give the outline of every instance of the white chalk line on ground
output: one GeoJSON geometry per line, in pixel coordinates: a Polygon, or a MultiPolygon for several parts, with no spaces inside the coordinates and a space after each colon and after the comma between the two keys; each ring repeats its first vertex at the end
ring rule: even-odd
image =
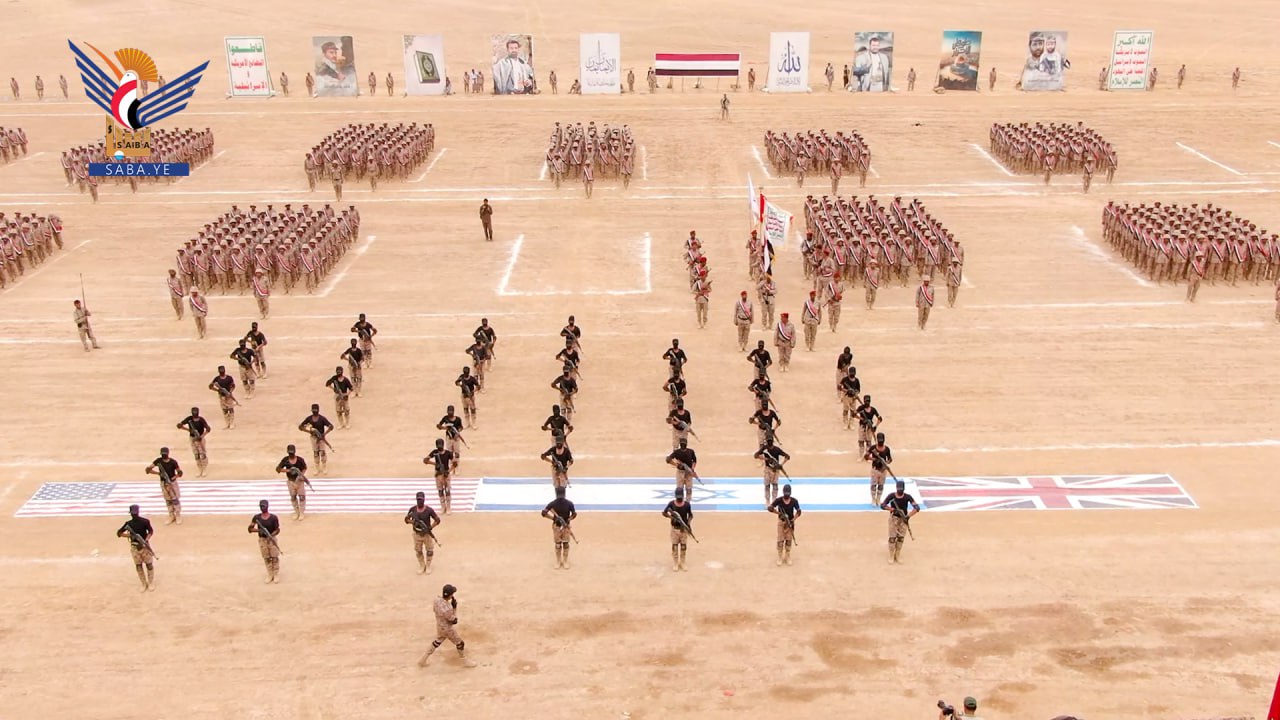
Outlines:
{"type": "Polygon", "coordinates": [[[446,154],[448,149],[447,147],[443,147],[437,155],[431,161],[423,172],[411,182],[416,183],[422,181],[432,170],[441,158],[446,154]]]}
{"type": "Polygon", "coordinates": [[[642,145],[640,148],[642,163],[642,180],[648,180],[647,153],[646,146],[642,145]]]}
{"type": "Polygon", "coordinates": [[[92,239],[86,239],[70,249],[64,252],[60,252],[55,258],[46,262],[34,269],[29,269],[16,284],[0,292],[0,294],[7,294],[22,287],[24,282],[41,273],[46,269],[60,261],[93,241],[92,239]]]}
{"type": "Polygon", "coordinates": [[[371,234],[366,236],[362,244],[353,250],[349,259],[345,266],[328,281],[323,289],[314,295],[316,297],[327,297],[337,286],[342,281],[358,259],[369,249],[376,240],[376,235],[371,234]]]}
{"type": "MultiPolygon", "coordinates": [[[[1011,333],[1023,339],[1049,333],[1111,333],[1122,330],[1198,330],[1257,329],[1273,325],[1274,321],[1192,322],[1168,322],[1096,323],[1057,325],[1046,325],[1042,323],[1018,324],[993,324],[952,327],[945,325],[945,320],[937,320],[927,333],[931,335],[977,335],[988,336],[997,333],[1011,333]]],[[[468,330],[451,333],[394,333],[387,331],[379,333],[379,338],[410,342],[464,339],[472,336],[468,330]]],[[[891,327],[857,327],[860,335],[909,335],[912,343],[919,344],[915,323],[904,322],[891,327]]],[[[76,337],[52,338],[0,338],[0,345],[42,346],[47,345],[80,345],[76,337]]],[[[597,337],[654,338],[670,337],[671,329],[638,331],[599,331],[591,334],[597,337]]],[[[127,337],[120,345],[198,343],[203,341],[187,336],[179,337],[127,337]]],[[[270,341],[347,341],[351,334],[316,334],[269,336],[270,341]]],[[[548,332],[507,332],[501,337],[536,339],[549,337],[548,332]]],[[[209,335],[207,341],[235,343],[243,335],[209,335]]],[[[545,292],[538,295],[603,295],[607,292],[569,292],[545,292]]],[[[915,312],[914,306],[904,305],[888,309],[915,312]]],[[[111,340],[99,338],[104,350],[110,350],[111,340]]],[[[616,291],[610,294],[640,294],[639,291],[616,291]]],[[[96,330],[110,329],[108,324],[101,324],[96,330]]]]}
{"type": "MultiPolygon", "coordinates": [[[[1050,445],[895,448],[900,457],[913,455],[986,454],[1044,452],[1093,452],[1107,450],[1169,450],[1202,449],[1271,448],[1280,447],[1280,440],[1274,439],[1260,440],[1153,443],[1086,443],[1050,445]]],[[[9,460],[0,462],[0,467],[24,468],[47,467],[119,467],[136,466],[139,461],[135,458],[128,460],[51,460],[47,459],[9,460]]],[[[661,462],[662,453],[575,453],[575,460],[625,460],[648,459],[661,462]]],[[[535,461],[537,456],[535,451],[527,454],[485,455],[474,452],[464,455],[464,461],[472,465],[477,462],[535,461]]],[[[215,454],[211,459],[211,466],[262,466],[263,459],[218,458],[215,454]]],[[[838,448],[813,451],[797,455],[846,456],[863,454],[855,449],[838,448]]],[[[742,451],[718,451],[714,452],[699,452],[699,457],[740,458],[746,457],[742,451]]],[[[263,482],[280,482],[277,480],[263,480],[263,482]]]]}
{"type": "Polygon", "coordinates": [[[762,157],[760,152],[757,146],[753,145],[751,147],[752,153],[766,179],[774,179],[762,157]]]}
{"type": "Polygon", "coordinates": [[[1237,176],[1243,176],[1246,174],[1211,158],[1202,152],[1180,142],[1174,142],[1178,147],[1196,156],[1237,176]]]}
{"type": "Polygon", "coordinates": [[[652,240],[650,232],[645,232],[642,239],[643,244],[639,256],[642,265],[643,287],[635,289],[614,290],[552,290],[518,291],[509,289],[510,277],[518,262],[525,235],[520,235],[514,245],[506,267],[496,290],[498,296],[509,297],[578,296],[593,296],[606,295],[610,296],[647,295],[652,292],[652,240]]]}
{"type": "Polygon", "coordinates": [[[548,171],[548,165],[545,159],[542,163],[539,174],[539,181],[545,181],[547,177],[548,171]]]}
{"type": "Polygon", "coordinates": [[[0,166],[3,167],[20,164],[21,163],[44,155],[45,151],[40,151],[9,162],[0,166]]]}
{"type": "Polygon", "coordinates": [[[1007,176],[1012,177],[1016,177],[1015,173],[1012,172],[996,159],[986,150],[976,143],[969,143],[969,145],[1007,176]]]}
{"type": "Polygon", "coordinates": [[[1268,145],[1269,144],[1278,148],[1280,148],[1280,142],[1272,141],[1268,141],[1268,145]]]}
{"type": "Polygon", "coordinates": [[[1099,247],[1089,239],[1085,231],[1078,226],[1072,226],[1070,236],[1078,245],[1086,250],[1095,257],[1121,272],[1143,287],[1154,287],[1154,284],[1146,280],[1123,264],[1117,261],[1105,250],[1099,247]]]}

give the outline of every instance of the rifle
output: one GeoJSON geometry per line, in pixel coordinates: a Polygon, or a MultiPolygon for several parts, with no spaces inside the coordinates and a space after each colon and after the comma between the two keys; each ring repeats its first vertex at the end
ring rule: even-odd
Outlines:
{"type": "Polygon", "coordinates": [[[780,472],[789,480],[791,479],[783,464],[775,459],[767,453],[763,453],[762,457],[766,466],[779,472],[780,472]]]}
{"type": "Polygon", "coordinates": [[[899,518],[907,529],[908,533],[912,540],[914,540],[914,536],[910,524],[910,519],[908,514],[895,508],[892,512],[895,517],[899,518]]]}
{"type": "Polygon", "coordinates": [[[460,431],[451,425],[446,427],[446,434],[451,438],[455,437],[462,441],[463,445],[469,449],[471,448],[460,431]]]}
{"type": "Polygon", "coordinates": [[[433,540],[438,546],[443,547],[443,545],[435,535],[434,536],[433,530],[429,524],[425,523],[419,519],[415,519],[413,524],[414,530],[420,534],[425,534],[432,538],[433,540]]]}
{"type": "Polygon", "coordinates": [[[169,484],[172,480],[162,464],[158,462],[153,462],[152,467],[156,468],[158,474],[163,484],[169,484]]]}
{"type": "Polygon", "coordinates": [[[85,296],[84,284],[83,279],[83,274],[80,274],[79,276],[81,287],[81,297],[82,307],[88,312],[87,304],[87,300],[85,296]]]}
{"type": "Polygon", "coordinates": [[[219,396],[230,398],[233,402],[235,406],[239,406],[240,404],[238,400],[234,396],[233,392],[227,389],[218,383],[211,383],[216,391],[221,395],[219,396]]]}
{"type": "Polygon", "coordinates": [[[674,519],[682,530],[688,534],[695,542],[700,544],[700,541],[696,537],[690,527],[685,521],[682,515],[677,511],[673,511],[667,516],[674,519]]]}
{"type": "Polygon", "coordinates": [[[570,537],[573,539],[575,544],[579,543],[577,538],[568,522],[561,517],[558,513],[552,511],[551,518],[556,527],[562,528],[566,528],[570,537]]]}
{"type": "Polygon", "coordinates": [[[254,523],[256,527],[259,537],[267,540],[280,554],[284,554],[276,539],[262,524],[258,522],[258,518],[255,517],[254,523]]]}
{"type": "Polygon", "coordinates": [[[321,443],[328,448],[329,451],[336,453],[336,451],[325,436],[325,434],[313,428],[312,430],[307,431],[321,443]]]}
{"type": "Polygon", "coordinates": [[[131,542],[134,544],[142,547],[152,554],[153,558],[158,560],[159,558],[151,547],[148,540],[130,527],[126,526],[128,530],[131,542]]]}
{"type": "Polygon", "coordinates": [[[779,519],[784,523],[791,534],[792,541],[798,548],[798,540],[795,533],[794,517],[791,516],[781,510],[778,510],[779,519]]]}
{"type": "Polygon", "coordinates": [[[693,467],[681,461],[677,460],[678,467],[691,474],[700,485],[704,485],[704,484],[699,475],[693,467]]]}
{"type": "Polygon", "coordinates": [[[690,435],[696,439],[700,439],[689,423],[678,420],[675,421],[675,426],[678,430],[687,431],[690,435]]]}

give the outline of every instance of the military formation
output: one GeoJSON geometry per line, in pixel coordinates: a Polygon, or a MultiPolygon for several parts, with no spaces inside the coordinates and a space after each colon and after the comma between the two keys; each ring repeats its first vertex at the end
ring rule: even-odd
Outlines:
{"type": "Polygon", "coordinates": [[[1194,302],[1202,281],[1216,286],[1219,282],[1235,287],[1242,280],[1258,285],[1263,281],[1280,281],[1280,235],[1268,232],[1255,223],[1211,203],[1185,206],[1160,202],[1118,205],[1112,200],[1104,209],[1102,218],[1104,239],[1131,264],[1156,282],[1187,282],[1187,302],[1194,302]]]}
{"type": "Polygon", "coordinates": [[[1118,165],[1118,157],[1111,145],[1100,134],[1079,122],[1074,125],[1053,123],[993,124],[990,131],[990,153],[1013,172],[1043,176],[1045,184],[1049,184],[1055,174],[1081,174],[1084,192],[1088,192],[1095,172],[1104,171],[1108,184],[1112,181],[1118,165]]]}
{"type": "Polygon", "coordinates": [[[705,328],[709,318],[709,302],[712,285],[707,258],[703,251],[702,242],[696,237],[696,231],[691,231],[685,242],[685,257],[689,279],[690,290],[693,296],[696,320],[699,328],[705,328]]]}
{"type": "Polygon", "coordinates": [[[11,216],[0,210],[0,290],[18,282],[27,270],[36,268],[52,258],[56,251],[63,249],[62,219],[54,213],[47,216],[31,213],[17,213],[11,216]]]}
{"type": "Polygon", "coordinates": [[[558,121],[551,134],[544,161],[549,175],[557,188],[567,179],[577,178],[583,181],[586,197],[591,198],[596,173],[607,179],[621,179],[624,187],[628,187],[634,170],[636,146],[629,126],[613,127],[603,123],[599,130],[593,120],[584,127],[582,123],[561,125],[558,121]]]}
{"type": "Polygon", "coordinates": [[[166,280],[167,292],[177,319],[183,319],[184,308],[189,308],[196,320],[198,333],[202,338],[204,319],[208,312],[208,292],[253,294],[262,320],[269,316],[271,291],[280,288],[288,294],[297,286],[312,294],[360,238],[360,214],[353,205],[341,211],[328,204],[316,209],[306,204],[297,209],[286,203],[281,209],[269,204],[263,210],[254,204],[243,210],[236,206],[199,230],[176,251],[176,269],[171,269],[166,280]]]}
{"type": "Polygon", "coordinates": [[[764,142],[770,164],[778,175],[795,174],[798,186],[803,186],[806,176],[812,173],[829,174],[831,179],[831,195],[837,194],[841,177],[848,171],[858,174],[860,186],[865,186],[867,173],[871,170],[871,154],[868,144],[857,131],[850,131],[847,135],[842,131],[837,131],[833,137],[824,130],[799,132],[793,137],[784,132],[780,135],[771,130],[765,132],[764,142]]]}
{"type": "Polygon", "coordinates": [[[318,183],[331,183],[337,200],[341,201],[343,187],[347,179],[368,180],[372,189],[376,190],[379,182],[395,179],[405,181],[425,161],[434,149],[435,132],[432,124],[419,125],[415,122],[407,124],[402,122],[392,125],[385,123],[349,124],[328,135],[305,154],[304,167],[310,189],[315,190],[318,183]]]}
{"type": "MultiPolygon", "coordinates": [[[[214,157],[214,137],[211,129],[198,130],[187,128],[177,130],[151,129],[151,153],[149,157],[141,158],[126,157],[112,162],[187,163],[192,170],[214,157]]],[[[174,182],[175,177],[136,176],[132,175],[107,178],[96,177],[89,174],[89,164],[107,162],[105,142],[100,139],[95,145],[74,147],[61,153],[61,165],[67,186],[76,185],[81,193],[89,192],[95,202],[99,199],[99,186],[105,180],[116,184],[129,183],[132,192],[137,192],[140,183],[174,182]]]]}
{"type": "Polygon", "coordinates": [[[7,164],[12,161],[16,161],[28,155],[28,141],[25,131],[21,128],[6,128],[0,125],[0,164],[7,164]]]}

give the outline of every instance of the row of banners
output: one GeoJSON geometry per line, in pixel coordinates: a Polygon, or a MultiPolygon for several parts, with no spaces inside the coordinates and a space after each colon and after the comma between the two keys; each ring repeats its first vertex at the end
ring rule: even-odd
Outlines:
{"type": "MultiPolygon", "coordinates": [[[[527,94],[537,92],[532,35],[497,34],[490,37],[491,55],[490,91],[496,94],[527,94]]],[[[356,96],[361,83],[352,36],[317,36],[312,39],[316,96],[356,96]]],[[[894,57],[894,33],[889,31],[855,32],[853,61],[849,67],[848,89],[853,92],[885,92],[893,89],[894,57]]],[[[1065,89],[1065,70],[1070,69],[1066,31],[1034,31],[1029,34],[1026,56],[1021,72],[1020,88],[1029,91],[1049,91],[1065,89]]],[[[810,91],[810,34],[806,32],[771,32],[770,59],[764,90],[775,93],[810,91]]],[[[620,35],[616,33],[581,33],[579,75],[582,94],[618,93],[622,85],[620,35]]],[[[942,36],[935,86],[950,90],[977,90],[981,65],[982,32],[946,30],[942,36]]],[[[444,41],[442,35],[403,35],[405,90],[410,95],[444,95],[446,90],[444,41]]],[[[226,37],[225,46],[232,97],[266,97],[275,92],[266,59],[265,40],[261,37],[226,37]]],[[[1113,38],[1108,89],[1146,89],[1151,62],[1153,31],[1117,31],[1113,38]]],[[[708,77],[740,75],[742,57],[736,53],[657,53],[653,59],[656,75],[708,77]]]]}

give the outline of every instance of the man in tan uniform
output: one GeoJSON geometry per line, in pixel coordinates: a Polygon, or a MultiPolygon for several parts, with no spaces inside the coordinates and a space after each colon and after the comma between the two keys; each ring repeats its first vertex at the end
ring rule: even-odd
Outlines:
{"type": "Polygon", "coordinates": [[[779,355],[779,366],[785,373],[789,366],[792,351],[796,344],[795,330],[794,326],[789,320],[789,314],[783,312],[775,329],[775,342],[779,355]]]}
{"type": "Polygon", "coordinates": [[[865,295],[866,305],[869,311],[873,308],[876,298],[878,287],[880,283],[879,263],[877,259],[871,258],[867,263],[865,270],[865,295]]]}
{"type": "Polygon", "coordinates": [[[269,307],[270,285],[262,269],[257,269],[254,274],[251,281],[254,295],[260,315],[262,319],[267,319],[269,315],[269,307]]]}
{"type": "Polygon", "coordinates": [[[953,307],[958,296],[959,289],[962,283],[962,268],[958,259],[953,258],[949,269],[947,273],[947,303],[948,307],[953,307]]]}
{"type": "Polygon", "coordinates": [[[456,614],[457,601],[455,595],[457,590],[452,584],[445,584],[442,590],[442,596],[434,601],[433,608],[436,621],[437,638],[432,642],[431,648],[422,656],[418,662],[419,667],[426,667],[432,654],[447,640],[454,644],[465,667],[474,667],[475,663],[469,660],[465,655],[465,644],[456,631],[455,627],[458,621],[456,614]]]}
{"type": "Polygon", "coordinates": [[[737,328],[738,340],[741,352],[745,352],[745,348],[749,340],[750,330],[753,323],[753,308],[748,299],[748,293],[744,289],[741,293],[741,298],[735,303],[734,314],[734,322],[737,328]]]}
{"type": "Polygon", "coordinates": [[[167,285],[172,305],[176,315],[177,320],[181,321],[184,316],[184,300],[187,292],[182,279],[178,275],[176,269],[170,269],[167,281],[167,285]]]}
{"type": "Polygon", "coordinates": [[[207,331],[206,319],[208,312],[208,302],[206,297],[202,296],[197,288],[191,288],[188,300],[198,333],[198,338],[202,339],[206,337],[206,329],[207,331]]]}
{"type": "Polygon", "coordinates": [[[86,352],[91,352],[91,349],[99,349],[99,346],[94,335],[89,319],[91,313],[83,306],[81,300],[74,300],[74,318],[78,331],[80,340],[86,352]]]}
{"type": "Polygon", "coordinates": [[[813,351],[818,329],[821,323],[821,306],[816,296],[816,291],[811,290],[808,299],[804,302],[802,310],[802,324],[804,328],[804,337],[807,350],[813,351]]]}
{"type": "Polygon", "coordinates": [[[929,316],[930,311],[934,303],[934,292],[931,286],[931,279],[926,276],[919,287],[916,294],[916,304],[918,311],[918,323],[919,329],[924,330],[929,316]]]}
{"type": "Polygon", "coordinates": [[[1207,272],[1207,266],[1205,260],[1205,252],[1202,250],[1197,250],[1190,267],[1187,284],[1186,301],[1191,303],[1195,302],[1201,283],[1207,272]]]}

